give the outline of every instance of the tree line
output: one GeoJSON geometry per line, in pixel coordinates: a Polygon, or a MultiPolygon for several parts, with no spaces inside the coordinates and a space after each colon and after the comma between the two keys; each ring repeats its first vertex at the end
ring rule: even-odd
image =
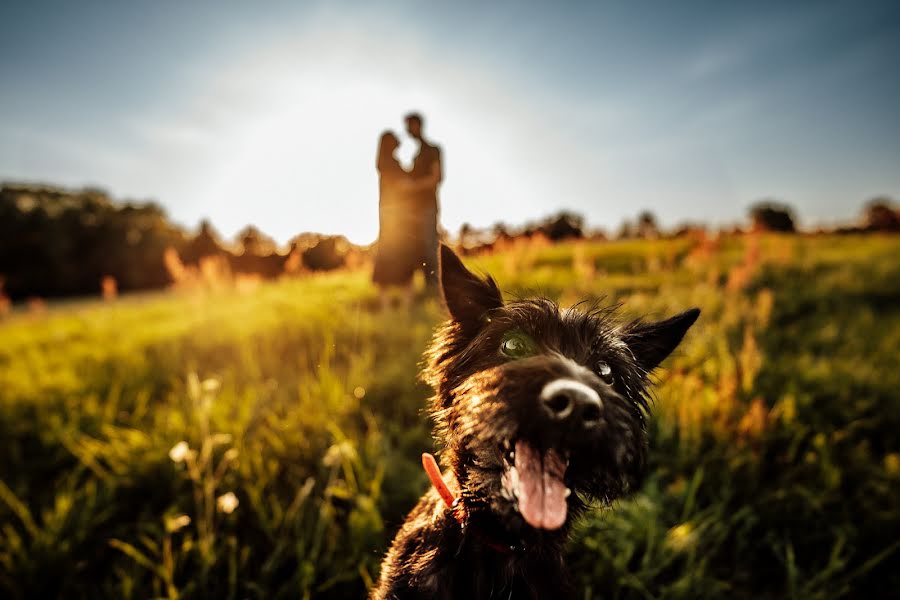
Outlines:
{"type": "MultiPolygon", "coordinates": [[[[95,295],[112,280],[119,292],[162,288],[174,282],[168,258],[175,252],[181,265],[195,266],[211,256],[233,273],[272,278],[288,272],[327,270],[344,266],[354,256],[364,255],[368,249],[354,246],[341,236],[304,233],[293,238],[286,249],[280,249],[274,240],[252,225],[243,229],[232,243],[223,242],[209,221],[203,221],[195,234],[169,221],[164,209],[155,202],[114,201],[105,191],[95,188],[69,190],[48,186],[6,183],[0,186],[0,297],[23,298],[95,295]]],[[[568,239],[649,238],[684,235],[706,226],[687,223],[667,231],[661,228],[652,212],[642,211],[634,221],[626,221],[615,235],[587,227],[583,216],[571,211],[561,211],[542,220],[515,227],[501,222],[482,230],[465,223],[456,237],[463,252],[489,251],[504,242],[539,237],[553,242],[568,239]]],[[[865,204],[858,224],[835,229],[839,232],[900,232],[900,213],[891,198],[878,197],[865,204]]],[[[796,212],[788,205],[771,199],[754,204],[749,210],[750,230],[792,232],[797,230],[796,212]]]]}
{"type": "Polygon", "coordinates": [[[219,257],[233,273],[247,273],[270,279],[281,274],[292,255],[299,269],[312,270],[334,269],[343,265],[349,245],[343,237],[309,233],[297,235],[285,252],[279,252],[275,242],[252,225],[245,228],[232,244],[224,243],[207,220],[202,223],[198,232],[194,234],[171,222],[162,207],[155,202],[113,201],[105,191],[94,188],[67,190],[48,186],[4,184],[0,187],[0,295],[19,300],[31,297],[57,297],[98,294],[105,282],[113,280],[118,291],[129,291],[164,288],[173,282],[172,273],[166,262],[166,254],[175,251],[185,265],[196,265],[206,257],[219,257]]]}

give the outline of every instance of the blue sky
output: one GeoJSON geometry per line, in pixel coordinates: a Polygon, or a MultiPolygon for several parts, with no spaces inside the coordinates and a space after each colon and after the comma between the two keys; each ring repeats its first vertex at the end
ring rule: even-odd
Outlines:
{"type": "MultiPolygon", "coordinates": [[[[766,196],[792,203],[806,225],[852,219],[867,199],[879,194],[900,198],[900,9],[898,2],[722,3],[633,1],[609,3],[376,3],[372,2],[284,3],[3,3],[0,12],[0,179],[75,186],[100,185],[119,198],[157,199],[175,220],[191,226],[207,216],[226,237],[250,222],[282,241],[303,230],[346,233],[356,242],[371,242],[377,234],[377,181],[374,169],[375,144],[383,128],[400,129],[402,115],[412,108],[426,114],[426,133],[443,147],[446,178],[441,194],[443,224],[453,232],[463,223],[523,222],[566,207],[584,213],[592,224],[610,228],[648,208],[666,225],[689,219],[721,223],[743,219],[749,203],[766,196]]],[[[407,142],[401,150],[407,161],[413,149],[407,142]]]]}

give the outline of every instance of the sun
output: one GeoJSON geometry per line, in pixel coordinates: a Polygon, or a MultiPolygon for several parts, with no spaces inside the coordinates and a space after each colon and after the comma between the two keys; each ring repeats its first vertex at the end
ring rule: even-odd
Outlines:
{"type": "Polygon", "coordinates": [[[402,118],[406,111],[422,102],[377,80],[308,73],[297,77],[295,85],[276,85],[277,91],[260,94],[228,133],[228,150],[222,152],[216,169],[209,176],[210,185],[205,194],[222,200],[216,209],[217,216],[227,221],[230,214],[248,214],[243,202],[251,202],[252,213],[259,222],[279,223],[284,232],[271,231],[279,239],[287,232],[314,231],[345,234],[354,243],[371,243],[377,236],[378,183],[375,168],[376,143],[384,129],[393,129],[403,141],[397,156],[408,166],[416,149],[415,145],[402,130],[402,118]]]}
{"type": "Polygon", "coordinates": [[[514,118],[519,108],[497,113],[497,105],[512,107],[513,89],[501,89],[502,82],[472,69],[460,70],[403,40],[368,39],[365,44],[323,56],[315,37],[284,46],[280,44],[233,61],[231,67],[209,77],[202,102],[205,119],[191,119],[211,122],[206,149],[191,166],[198,211],[210,217],[224,235],[232,235],[251,222],[281,242],[307,231],[345,235],[352,243],[369,244],[378,236],[378,183],[375,160],[378,139],[387,128],[394,131],[402,141],[397,156],[407,168],[418,146],[404,133],[403,118],[411,110],[425,115],[425,135],[443,148],[445,178],[440,191],[442,225],[453,232],[466,220],[482,225],[537,215],[554,188],[539,180],[551,177],[548,169],[532,169],[533,160],[522,153],[537,151],[528,141],[535,134],[529,122],[514,118]]]}

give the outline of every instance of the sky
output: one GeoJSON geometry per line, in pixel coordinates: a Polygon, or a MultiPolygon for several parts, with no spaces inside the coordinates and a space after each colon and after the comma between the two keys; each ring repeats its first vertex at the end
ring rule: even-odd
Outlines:
{"type": "MultiPolygon", "coordinates": [[[[445,179],[440,194],[442,224],[453,233],[465,222],[484,227],[501,220],[516,225],[568,208],[584,214],[590,224],[612,230],[644,210],[651,210],[666,227],[691,220],[722,224],[742,220],[753,201],[772,197],[793,205],[803,225],[829,224],[855,218],[866,201],[877,194],[900,198],[900,2],[881,2],[481,2],[95,2],[3,2],[0,11],[0,180],[106,188],[115,198],[159,201],[174,220],[191,228],[207,216],[226,238],[252,223],[282,243],[303,230],[345,234],[356,243],[369,243],[377,237],[378,183],[374,163],[378,137],[386,128],[402,132],[402,116],[413,109],[425,115],[425,136],[442,147],[445,179]]],[[[405,138],[399,154],[407,165],[416,148],[405,138]]]]}

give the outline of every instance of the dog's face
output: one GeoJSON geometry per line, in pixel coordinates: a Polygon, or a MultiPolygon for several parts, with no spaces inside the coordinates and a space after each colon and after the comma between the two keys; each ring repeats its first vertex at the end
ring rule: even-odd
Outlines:
{"type": "Polygon", "coordinates": [[[437,336],[429,354],[430,364],[425,377],[436,389],[435,415],[439,431],[470,508],[491,510],[511,530],[557,530],[567,523],[571,510],[591,497],[609,502],[633,489],[643,476],[646,450],[644,422],[648,409],[647,398],[648,375],[677,345],[700,313],[696,308],[662,322],[619,324],[611,311],[562,310],[549,300],[528,300],[504,304],[495,283],[470,273],[448,247],[441,247],[441,285],[452,320],[437,336]]]}

